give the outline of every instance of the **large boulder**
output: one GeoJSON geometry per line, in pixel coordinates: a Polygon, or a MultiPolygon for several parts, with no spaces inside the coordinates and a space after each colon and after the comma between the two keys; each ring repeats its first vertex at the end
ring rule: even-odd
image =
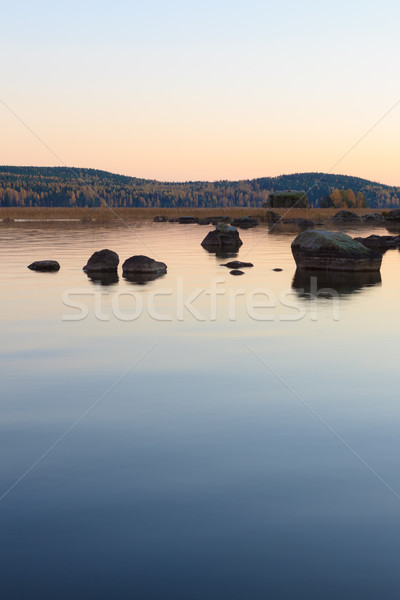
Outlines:
{"type": "Polygon", "coordinates": [[[124,275],[134,274],[147,275],[154,275],[162,274],[166,273],[167,269],[167,265],[165,263],[156,261],[153,259],[146,256],[140,255],[136,255],[129,258],[123,263],[122,268],[124,275]]]}
{"type": "Polygon", "coordinates": [[[116,271],[119,263],[119,257],[117,253],[113,251],[107,249],[103,249],[92,254],[87,263],[83,268],[84,271],[93,273],[98,272],[112,272],[116,271]]]}
{"type": "Polygon", "coordinates": [[[214,231],[210,231],[204,239],[201,244],[203,247],[212,252],[232,252],[237,251],[242,244],[243,243],[240,238],[237,229],[233,226],[227,224],[219,223],[214,231]]]}
{"type": "Polygon", "coordinates": [[[260,223],[258,219],[248,216],[243,216],[243,217],[236,219],[233,220],[231,224],[235,227],[238,227],[243,229],[247,229],[259,226],[260,223]]]}
{"type": "Polygon", "coordinates": [[[298,269],[315,270],[348,271],[379,271],[382,259],[382,254],[375,250],[367,248],[362,244],[349,236],[343,233],[323,231],[304,231],[298,235],[292,243],[291,248],[298,269]]]}
{"type": "Polygon", "coordinates": [[[39,260],[41,261],[36,261],[27,266],[29,267],[28,268],[35,271],[46,272],[54,272],[59,270],[60,269],[60,265],[57,261],[53,260],[39,260]]]}
{"type": "Polygon", "coordinates": [[[337,221],[348,222],[357,222],[361,221],[361,217],[360,217],[355,213],[351,211],[346,210],[342,210],[340,211],[334,215],[333,220],[337,221]]]}

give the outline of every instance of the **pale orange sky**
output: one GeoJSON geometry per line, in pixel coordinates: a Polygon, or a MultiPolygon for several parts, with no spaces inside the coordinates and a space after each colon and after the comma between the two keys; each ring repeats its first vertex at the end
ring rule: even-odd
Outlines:
{"type": "Polygon", "coordinates": [[[32,6],[27,2],[17,2],[19,19],[15,5],[6,8],[8,26],[0,41],[5,60],[1,67],[2,82],[0,98],[30,129],[0,103],[0,164],[19,165],[63,165],[96,168],[134,176],[163,180],[240,179],[309,171],[343,173],[400,186],[399,162],[400,104],[378,124],[379,119],[400,99],[400,84],[393,69],[393,57],[398,56],[400,43],[397,31],[400,9],[395,2],[382,1],[378,9],[373,2],[338,2],[331,8],[312,0],[301,4],[286,0],[277,6],[267,1],[195,3],[149,1],[145,6],[120,0],[111,5],[88,2],[83,7],[74,0],[67,8],[42,1],[32,6]],[[344,156],[373,126],[377,126],[343,160],[344,156]]]}

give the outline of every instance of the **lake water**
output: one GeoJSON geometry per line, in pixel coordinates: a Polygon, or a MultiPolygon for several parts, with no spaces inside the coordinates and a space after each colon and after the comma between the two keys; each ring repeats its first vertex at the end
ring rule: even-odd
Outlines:
{"type": "MultiPolygon", "coordinates": [[[[220,264],[227,261],[205,251],[199,244],[210,227],[143,222],[130,227],[104,228],[48,225],[1,228],[1,456],[0,521],[1,597],[5,599],[135,598],[139,600],[290,599],[392,599],[400,597],[400,467],[399,338],[400,253],[395,249],[385,253],[380,277],[321,279],[317,288],[336,287],[338,296],[323,291],[316,296],[315,282],[296,276],[290,246],[294,233],[269,232],[263,227],[239,232],[244,243],[236,258],[255,263],[242,277],[234,277],[220,264]],[[105,285],[90,280],[82,270],[91,253],[104,247],[117,251],[122,261],[134,254],[145,254],[168,263],[168,274],[144,285],[123,280],[105,285]],[[36,273],[25,268],[31,261],[50,258],[60,261],[59,273],[36,273]]],[[[368,235],[372,231],[358,228],[352,235],[368,235]]]]}

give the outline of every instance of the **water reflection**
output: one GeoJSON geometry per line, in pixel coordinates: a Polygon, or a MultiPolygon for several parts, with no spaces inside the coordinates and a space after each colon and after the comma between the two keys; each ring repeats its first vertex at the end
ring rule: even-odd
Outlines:
{"type": "Polygon", "coordinates": [[[309,271],[297,269],[293,278],[292,287],[300,298],[306,298],[326,295],[327,297],[332,296],[328,289],[333,290],[342,296],[347,296],[359,292],[364,288],[373,286],[380,285],[382,281],[380,272],[349,272],[309,271]]]}
{"type": "Polygon", "coordinates": [[[86,274],[91,281],[95,284],[99,284],[105,286],[112,285],[118,283],[119,279],[117,272],[103,272],[85,271],[86,274]]]}
{"type": "Polygon", "coordinates": [[[125,280],[133,284],[146,285],[146,284],[164,276],[166,273],[150,273],[142,274],[128,273],[124,273],[123,276],[125,280]]]}

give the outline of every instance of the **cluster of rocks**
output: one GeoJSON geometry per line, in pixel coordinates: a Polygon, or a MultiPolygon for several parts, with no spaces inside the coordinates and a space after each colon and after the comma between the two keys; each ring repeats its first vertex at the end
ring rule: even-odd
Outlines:
{"type": "MultiPolygon", "coordinates": [[[[163,263],[143,255],[135,255],[126,259],[122,266],[122,271],[123,275],[126,279],[134,281],[137,279],[139,282],[154,279],[166,273],[167,271],[167,265],[163,263]]],[[[108,249],[106,249],[93,253],[87,263],[83,268],[90,278],[95,279],[101,274],[110,273],[117,273],[117,269],[119,264],[119,258],[118,254],[108,249]]]]}

